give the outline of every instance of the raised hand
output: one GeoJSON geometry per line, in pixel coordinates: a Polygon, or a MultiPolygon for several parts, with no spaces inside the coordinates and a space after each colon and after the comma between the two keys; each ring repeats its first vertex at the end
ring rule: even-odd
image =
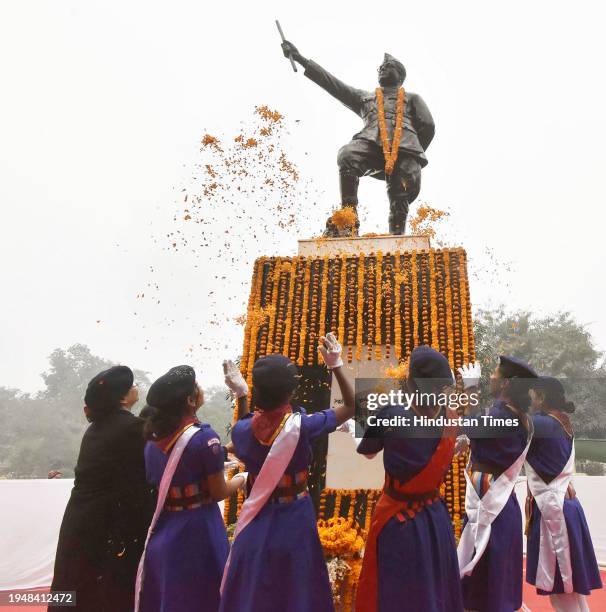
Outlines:
{"type": "Polygon", "coordinates": [[[471,363],[458,368],[458,373],[460,374],[463,381],[463,390],[478,386],[481,376],[481,366],[479,361],[475,361],[473,364],[471,363]]]}
{"type": "Polygon", "coordinates": [[[281,45],[284,56],[288,59],[291,55],[297,62],[301,56],[298,50],[295,45],[288,41],[283,41],[281,45]]]}
{"type": "Polygon", "coordinates": [[[248,395],[248,386],[241,373],[238,367],[232,360],[225,360],[223,363],[223,369],[225,377],[225,383],[237,398],[243,397],[248,395]]]}
{"type": "Polygon", "coordinates": [[[343,349],[333,333],[328,333],[327,335],[320,338],[320,344],[318,348],[328,369],[335,369],[343,366],[343,362],[341,354],[343,349]]]}

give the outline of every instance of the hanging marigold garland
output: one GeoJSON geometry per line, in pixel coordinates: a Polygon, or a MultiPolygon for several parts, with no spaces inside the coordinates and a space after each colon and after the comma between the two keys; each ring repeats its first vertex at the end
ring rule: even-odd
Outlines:
{"type": "Polygon", "coordinates": [[[396,105],[396,121],[391,144],[389,142],[385,113],[383,88],[379,87],[375,90],[377,100],[378,120],[380,133],[385,161],[385,175],[391,175],[395,166],[397,160],[402,131],[405,103],[405,92],[403,88],[399,88],[396,105]]]}
{"type": "Polygon", "coordinates": [[[301,366],[304,365],[305,350],[307,346],[307,325],[310,309],[308,306],[308,301],[310,288],[311,270],[311,262],[306,258],[304,258],[303,291],[303,295],[299,313],[300,317],[295,320],[300,320],[299,343],[299,348],[298,357],[296,361],[297,365],[301,366]]]}
{"type": "MultiPolygon", "coordinates": [[[[278,304],[278,299],[281,276],[281,266],[278,262],[276,262],[272,271],[272,284],[271,307],[272,311],[277,314],[278,304]]],[[[267,344],[267,353],[269,354],[273,353],[275,328],[278,317],[274,316],[270,318],[268,325],[267,344]]]]}
{"type": "Polygon", "coordinates": [[[383,253],[378,250],[376,257],[376,274],[375,289],[376,293],[375,314],[375,336],[374,340],[375,346],[375,360],[382,360],[382,332],[382,315],[383,311],[382,306],[382,302],[383,284],[382,279],[383,257],[383,253]]]}
{"type": "Polygon", "coordinates": [[[430,318],[431,322],[430,327],[431,332],[430,334],[432,347],[439,351],[440,349],[438,326],[438,296],[436,290],[436,282],[435,278],[436,274],[436,269],[435,254],[433,250],[429,250],[429,282],[428,286],[430,309],[430,318]]]}
{"type": "Polygon", "coordinates": [[[412,291],[412,305],[411,303],[413,325],[412,323],[412,344],[411,348],[415,348],[421,339],[419,333],[418,308],[419,301],[418,280],[418,266],[417,257],[413,255],[411,258],[411,262],[410,283],[412,291]]]}
{"type": "Polygon", "coordinates": [[[428,262],[428,256],[424,251],[420,257],[421,267],[422,290],[421,297],[422,327],[421,335],[423,345],[430,345],[430,324],[428,324],[430,320],[429,313],[430,287],[429,289],[430,277],[428,262]]]}
{"type": "Polygon", "coordinates": [[[287,315],[292,312],[296,279],[296,272],[298,264],[298,257],[294,257],[291,266],[289,287],[286,307],[287,309],[287,314],[285,323],[284,338],[284,345],[281,353],[285,355],[290,355],[290,340],[293,321],[293,317],[287,315]]]}
{"type": "MultiPolygon", "coordinates": [[[[326,313],[328,300],[327,295],[329,275],[329,260],[328,255],[325,255],[321,263],[320,302],[319,329],[319,337],[325,336],[327,332],[326,327],[326,313]]],[[[331,327],[328,331],[334,331],[331,327]]]]}
{"type": "Polygon", "coordinates": [[[375,257],[370,257],[367,268],[367,274],[365,278],[366,291],[365,293],[367,298],[366,303],[366,360],[372,360],[374,340],[374,334],[376,326],[376,322],[375,317],[376,313],[375,308],[376,280],[376,261],[375,257]]]}
{"type": "MultiPolygon", "coordinates": [[[[380,342],[390,343],[392,311],[395,353],[400,363],[408,358],[413,347],[428,339],[453,361],[456,355],[471,360],[475,357],[465,253],[462,249],[439,249],[426,252],[409,252],[390,255],[308,258],[261,258],[255,264],[248,307],[242,361],[243,373],[249,382],[253,363],[267,349],[293,356],[300,362],[312,363],[318,333],[323,329],[337,329],[340,341],[358,349],[366,340],[374,358],[380,342]],[[367,339],[359,335],[367,330],[367,339]]],[[[354,519],[361,529],[367,529],[378,492],[358,491],[348,500],[351,491],[334,492],[335,505],[331,513],[325,491],[320,498],[320,515],[326,519],[344,512],[347,520],[354,519]]],[[[464,492],[464,458],[459,457],[453,464],[442,487],[457,536],[460,532],[464,492]]],[[[226,500],[225,517],[232,521],[244,498],[226,500]]]]}
{"type": "Polygon", "coordinates": [[[356,302],[356,346],[355,357],[357,361],[361,361],[362,351],[364,322],[363,318],[364,308],[364,286],[365,264],[365,258],[362,253],[358,265],[357,301],[356,302]]]}
{"type": "Polygon", "coordinates": [[[322,262],[317,259],[312,261],[310,268],[312,281],[311,298],[309,307],[310,311],[309,334],[309,345],[307,355],[307,365],[314,365],[317,358],[317,351],[312,349],[318,344],[318,314],[321,310],[321,306],[318,302],[320,297],[320,283],[322,275],[322,262]]]}
{"type": "Polygon", "coordinates": [[[345,255],[342,255],[340,261],[341,268],[340,271],[340,280],[339,301],[337,305],[333,304],[333,308],[338,308],[338,339],[340,343],[345,343],[345,316],[346,300],[347,278],[347,259],[345,255]]]}
{"type": "Polygon", "coordinates": [[[385,276],[382,280],[382,291],[385,307],[385,357],[389,360],[391,356],[391,346],[392,302],[394,295],[394,289],[397,295],[397,287],[395,287],[393,276],[392,256],[388,256],[386,259],[385,270],[385,276]]]}
{"type": "Polygon", "coordinates": [[[396,358],[400,361],[402,354],[402,319],[400,316],[400,311],[402,288],[404,281],[404,275],[402,271],[402,261],[400,252],[397,250],[394,260],[395,265],[394,286],[394,341],[396,358]]]}
{"type": "Polygon", "coordinates": [[[451,281],[450,268],[450,254],[448,250],[444,250],[445,292],[445,313],[447,336],[447,343],[448,347],[447,354],[451,367],[454,368],[454,337],[452,315],[453,310],[451,281]]]}

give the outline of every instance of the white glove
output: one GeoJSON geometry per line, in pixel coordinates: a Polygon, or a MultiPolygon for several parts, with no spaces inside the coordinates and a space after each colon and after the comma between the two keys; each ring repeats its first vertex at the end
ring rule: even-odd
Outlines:
{"type": "Polygon", "coordinates": [[[463,380],[463,389],[467,389],[473,387],[478,387],[481,376],[481,366],[479,361],[475,361],[473,364],[471,363],[458,368],[458,371],[461,376],[463,380]]]}
{"type": "Polygon", "coordinates": [[[454,450],[454,456],[458,455],[466,451],[469,446],[470,441],[467,435],[463,434],[457,437],[454,450]]]}
{"type": "Polygon", "coordinates": [[[356,442],[355,427],[355,422],[353,418],[346,421],[337,427],[336,431],[344,432],[345,433],[349,433],[356,442]]]}
{"type": "Polygon", "coordinates": [[[232,360],[225,360],[223,363],[223,369],[225,377],[225,383],[237,398],[247,396],[249,391],[248,386],[239,369],[232,360]]]}
{"type": "Polygon", "coordinates": [[[321,337],[320,340],[319,350],[328,369],[334,369],[343,366],[343,361],[341,355],[343,349],[333,333],[328,333],[325,337],[321,337]]]}
{"type": "Polygon", "coordinates": [[[248,472],[239,472],[232,477],[232,481],[233,480],[237,478],[241,478],[242,482],[239,486],[239,488],[244,488],[246,485],[248,477],[248,472]]]}

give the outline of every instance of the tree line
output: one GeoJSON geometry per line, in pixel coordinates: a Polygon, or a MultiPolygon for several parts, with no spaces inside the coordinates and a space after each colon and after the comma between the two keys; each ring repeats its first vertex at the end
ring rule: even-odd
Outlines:
{"type": "MultiPolygon", "coordinates": [[[[42,376],[46,387],[37,393],[25,393],[13,388],[0,386],[0,418],[3,426],[0,430],[0,478],[45,478],[50,470],[58,470],[66,477],[72,477],[82,435],[88,425],[83,412],[83,398],[88,381],[98,372],[112,365],[111,361],[92,354],[88,346],[77,344],[65,349],[56,349],[49,357],[49,368],[42,376]]],[[[483,368],[481,391],[486,403],[488,380],[500,354],[511,354],[528,361],[541,373],[566,378],[569,396],[578,406],[572,417],[577,437],[606,439],[606,366],[603,353],[598,351],[588,330],[568,312],[540,317],[526,311],[508,312],[502,308],[492,310],[481,310],[476,313],[474,324],[477,357],[483,368]]],[[[201,420],[209,423],[223,437],[228,436],[231,417],[230,401],[225,388],[218,386],[205,387],[205,403],[199,414],[201,420]]],[[[135,378],[139,386],[140,400],[135,409],[135,414],[143,408],[150,381],[147,373],[134,368],[135,378]]]]}

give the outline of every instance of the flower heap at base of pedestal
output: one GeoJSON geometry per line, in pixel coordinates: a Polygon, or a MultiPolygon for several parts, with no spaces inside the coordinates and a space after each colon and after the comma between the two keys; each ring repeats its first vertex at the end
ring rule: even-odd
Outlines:
{"type": "Polygon", "coordinates": [[[336,610],[349,611],[353,609],[353,604],[362,563],[362,554],[366,534],[357,525],[351,518],[335,517],[324,520],[318,519],[318,531],[321,543],[325,554],[333,598],[336,610]]]}

